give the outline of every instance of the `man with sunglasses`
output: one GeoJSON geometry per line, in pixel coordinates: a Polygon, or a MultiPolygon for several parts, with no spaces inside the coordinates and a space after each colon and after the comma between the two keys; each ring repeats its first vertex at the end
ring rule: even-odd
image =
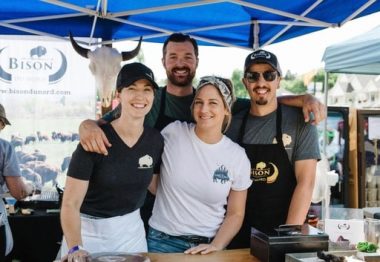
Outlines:
{"type": "Polygon", "coordinates": [[[265,50],[258,50],[246,56],[243,82],[250,97],[251,104],[250,108],[234,116],[228,135],[244,147],[251,162],[251,178],[253,183],[248,190],[245,219],[243,226],[240,232],[231,243],[230,248],[243,247],[249,247],[251,226],[265,233],[272,234],[277,227],[282,224],[303,224],[310,206],[316,171],[316,165],[320,157],[318,142],[317,130],[315,126],[304,121],[302,110],[297,107],[293,107],[278,103],[276,93],[280,85],[282,71],[275,55],[265,50]]]}
{"type": "MultiPolygon", "coordinates": [[[[199,60],[198,56],[199,52],[196,40],[187,35],[180,33],[172,33],[166,40],[163,45],[163,56],[161,61],[166,72],[167,76],[166,86],[161,88],[156,91],[154,103],[152,109],[146,118],[146,125],[155,127],[161,130],[168,124],[177,120],[191,122],[191,117],[190,106],[193,100],[194,95],[193,80],[195,76],[199,60]]],[[[107,154],[107,147],[111,146],[107,139],[98,125],[112,120],[118,115],[119,107],[104,116],[100,120],[96,121],[88,119],[82,122],[79,129],[80,137],[80,141],[85,150],[102,154],[107,154]]],[[[281,103],[292,105],[303,109],[305,121],[317,124],[326,117],[326,107],[311,95],[299,95],[295,96],[282,96],[278,98],[281,103]],[[315,116],[312,120],[310,117],[310,112],[315,116]]],[[[233,114],[241,111],[249,107],[249,100],[245,99],[238,99],[235,103],[233,109],[233,114]]]]}

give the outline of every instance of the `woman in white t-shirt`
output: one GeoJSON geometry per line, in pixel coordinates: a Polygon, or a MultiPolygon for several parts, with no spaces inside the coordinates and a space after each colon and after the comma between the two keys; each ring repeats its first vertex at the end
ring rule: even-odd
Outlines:
{"type": "Polygon", "coordinates": [[[148,246],[148,252],[184,252],[190,254],[200,253],[205,254],[215,251],[224,249],[240,228],[244,217],[247,188],[251,185],[250,174],[250,163],[243,148],[233,142],[223,134],[230,124],[231,116],[231,108],[234,101],[233,89],[231,81],[215,76],[202,77],[198,86],[192,106],[192,114],[196,124],[177,121],[169,125],[161,131],[165,143],[160,174],[153,178],[159,183],[152,183],[151,192],[157,192],[152,216],[149,221],[148,246]]]}

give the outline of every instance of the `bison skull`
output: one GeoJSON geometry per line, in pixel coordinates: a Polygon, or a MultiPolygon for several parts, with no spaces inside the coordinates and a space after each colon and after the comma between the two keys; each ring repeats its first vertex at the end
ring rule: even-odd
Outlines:
{"type": "Polygon", "coordinates": [[[131,59],[135,57],[139,52],[141,45],[142,38],[141,36],[137,46],[134,50],[126,52],[120,52],[114,48],[103,46],[92,51],[86,48],[81,47],[78,43],[77,44],[70,33],[70,40],[73,47],[77,53],[86,58],[89,58],[90,60],[89,68],[95,78],[96,87],[99,92],[101,103],[103,108],[110,108],[112,99],[114,87],[115,87],[117,75],[121,67],[120,63],[131,59]]]}

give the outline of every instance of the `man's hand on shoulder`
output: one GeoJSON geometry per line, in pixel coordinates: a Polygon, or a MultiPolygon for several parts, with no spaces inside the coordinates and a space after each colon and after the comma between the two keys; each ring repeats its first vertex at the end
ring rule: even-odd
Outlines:
{"type": "Polygon", "coordinates": [[[326,106],[313,96],[309,94],[305,94],[304,96],[303,94],[303,106],[302,108],[305,120],[305,122],[307,122],[311,121],[310,123],[314,125],[316,125],[322,121],[327,118],[327,113],[326,106]],[[311,119],[311,115],[312,113],[313,117],[311,119]]]}
{"type": "Polygon", "coordinates": [[[326,106],[313,96],[309,94],[302,95],[295,95],[279,96],[278,101],[283,104],[291,106],[302,107],[303,114],[304,116],[305,122],[309,122],[314,125],[316,125],[327,117],[327,113],[326,106]],[[311,116],[312,113],[312,118],[311,116]]]}
{"type": "MultiPolygon", "coordinates": [[[[79,127],[80,142],[84,149],[85,150],[89,152],[95,152],[101,154],[108,155],[107,147],[111,147],[112,146],[109,142],[102,129],[99,127],[97,122],[93,120],[87,119],[82,122],[79,127]]],[[[101,120],[99,120],[99,123],[101,123],[101,120]]]]}

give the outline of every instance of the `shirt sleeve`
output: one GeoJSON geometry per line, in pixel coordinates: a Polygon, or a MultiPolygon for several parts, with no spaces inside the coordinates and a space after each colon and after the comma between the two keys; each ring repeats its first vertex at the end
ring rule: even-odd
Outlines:
{"type": "Polygon", "coordinates": [[[240,152],[239,157],[236,159],[240,159],[240,162],[235,162],[237,163],[234,176],[234,179],[232,183],[232,189],[236,191],[240,191],[248,189],[251,185],[252,184],[252,180],[250,178],[251,169],[251,165],[249,160],[243,148],[240,152]]]}
{"type": "Polygon", "coordinates": [[[320,152],[318,139],[318,135],[316,126],[312,125],[309,123],[303,123],[298,131],[299,133],[297,137],[297,143],[295,149],[294,161],[310,159],[315,159],[320,160],[321,156],[320,157],[320,152]]]}
{"type": "Polygon", "coordinates": [[[4,148],[4,164],[3,175],[6,176],[21,176],[19,167],[19,163],[15,152],[11,145],[10,144],[6,144],[8,145],[4,148]]]}
{"type": "Polygon", "coordinates": [[[156,138],[158,149],[159,147],[159,156],[157,161],[154,167],[154,174],[158,174],[160,173],[160,169],[162,162],[162,155],[164,147],[164,139],[160,132],[159,135],[157,139],[156,138]]]}
{"type": "Polygon", "coordinates": [[[95,166],[97,154],[99,156],[101,156],[96,153],[94,153],[86,152],[83,148],[80,143],[79,143],[75,151],[73,152],[71,161],[68,169],[67,176],[83,180],[89,180],[95,166]]]}

